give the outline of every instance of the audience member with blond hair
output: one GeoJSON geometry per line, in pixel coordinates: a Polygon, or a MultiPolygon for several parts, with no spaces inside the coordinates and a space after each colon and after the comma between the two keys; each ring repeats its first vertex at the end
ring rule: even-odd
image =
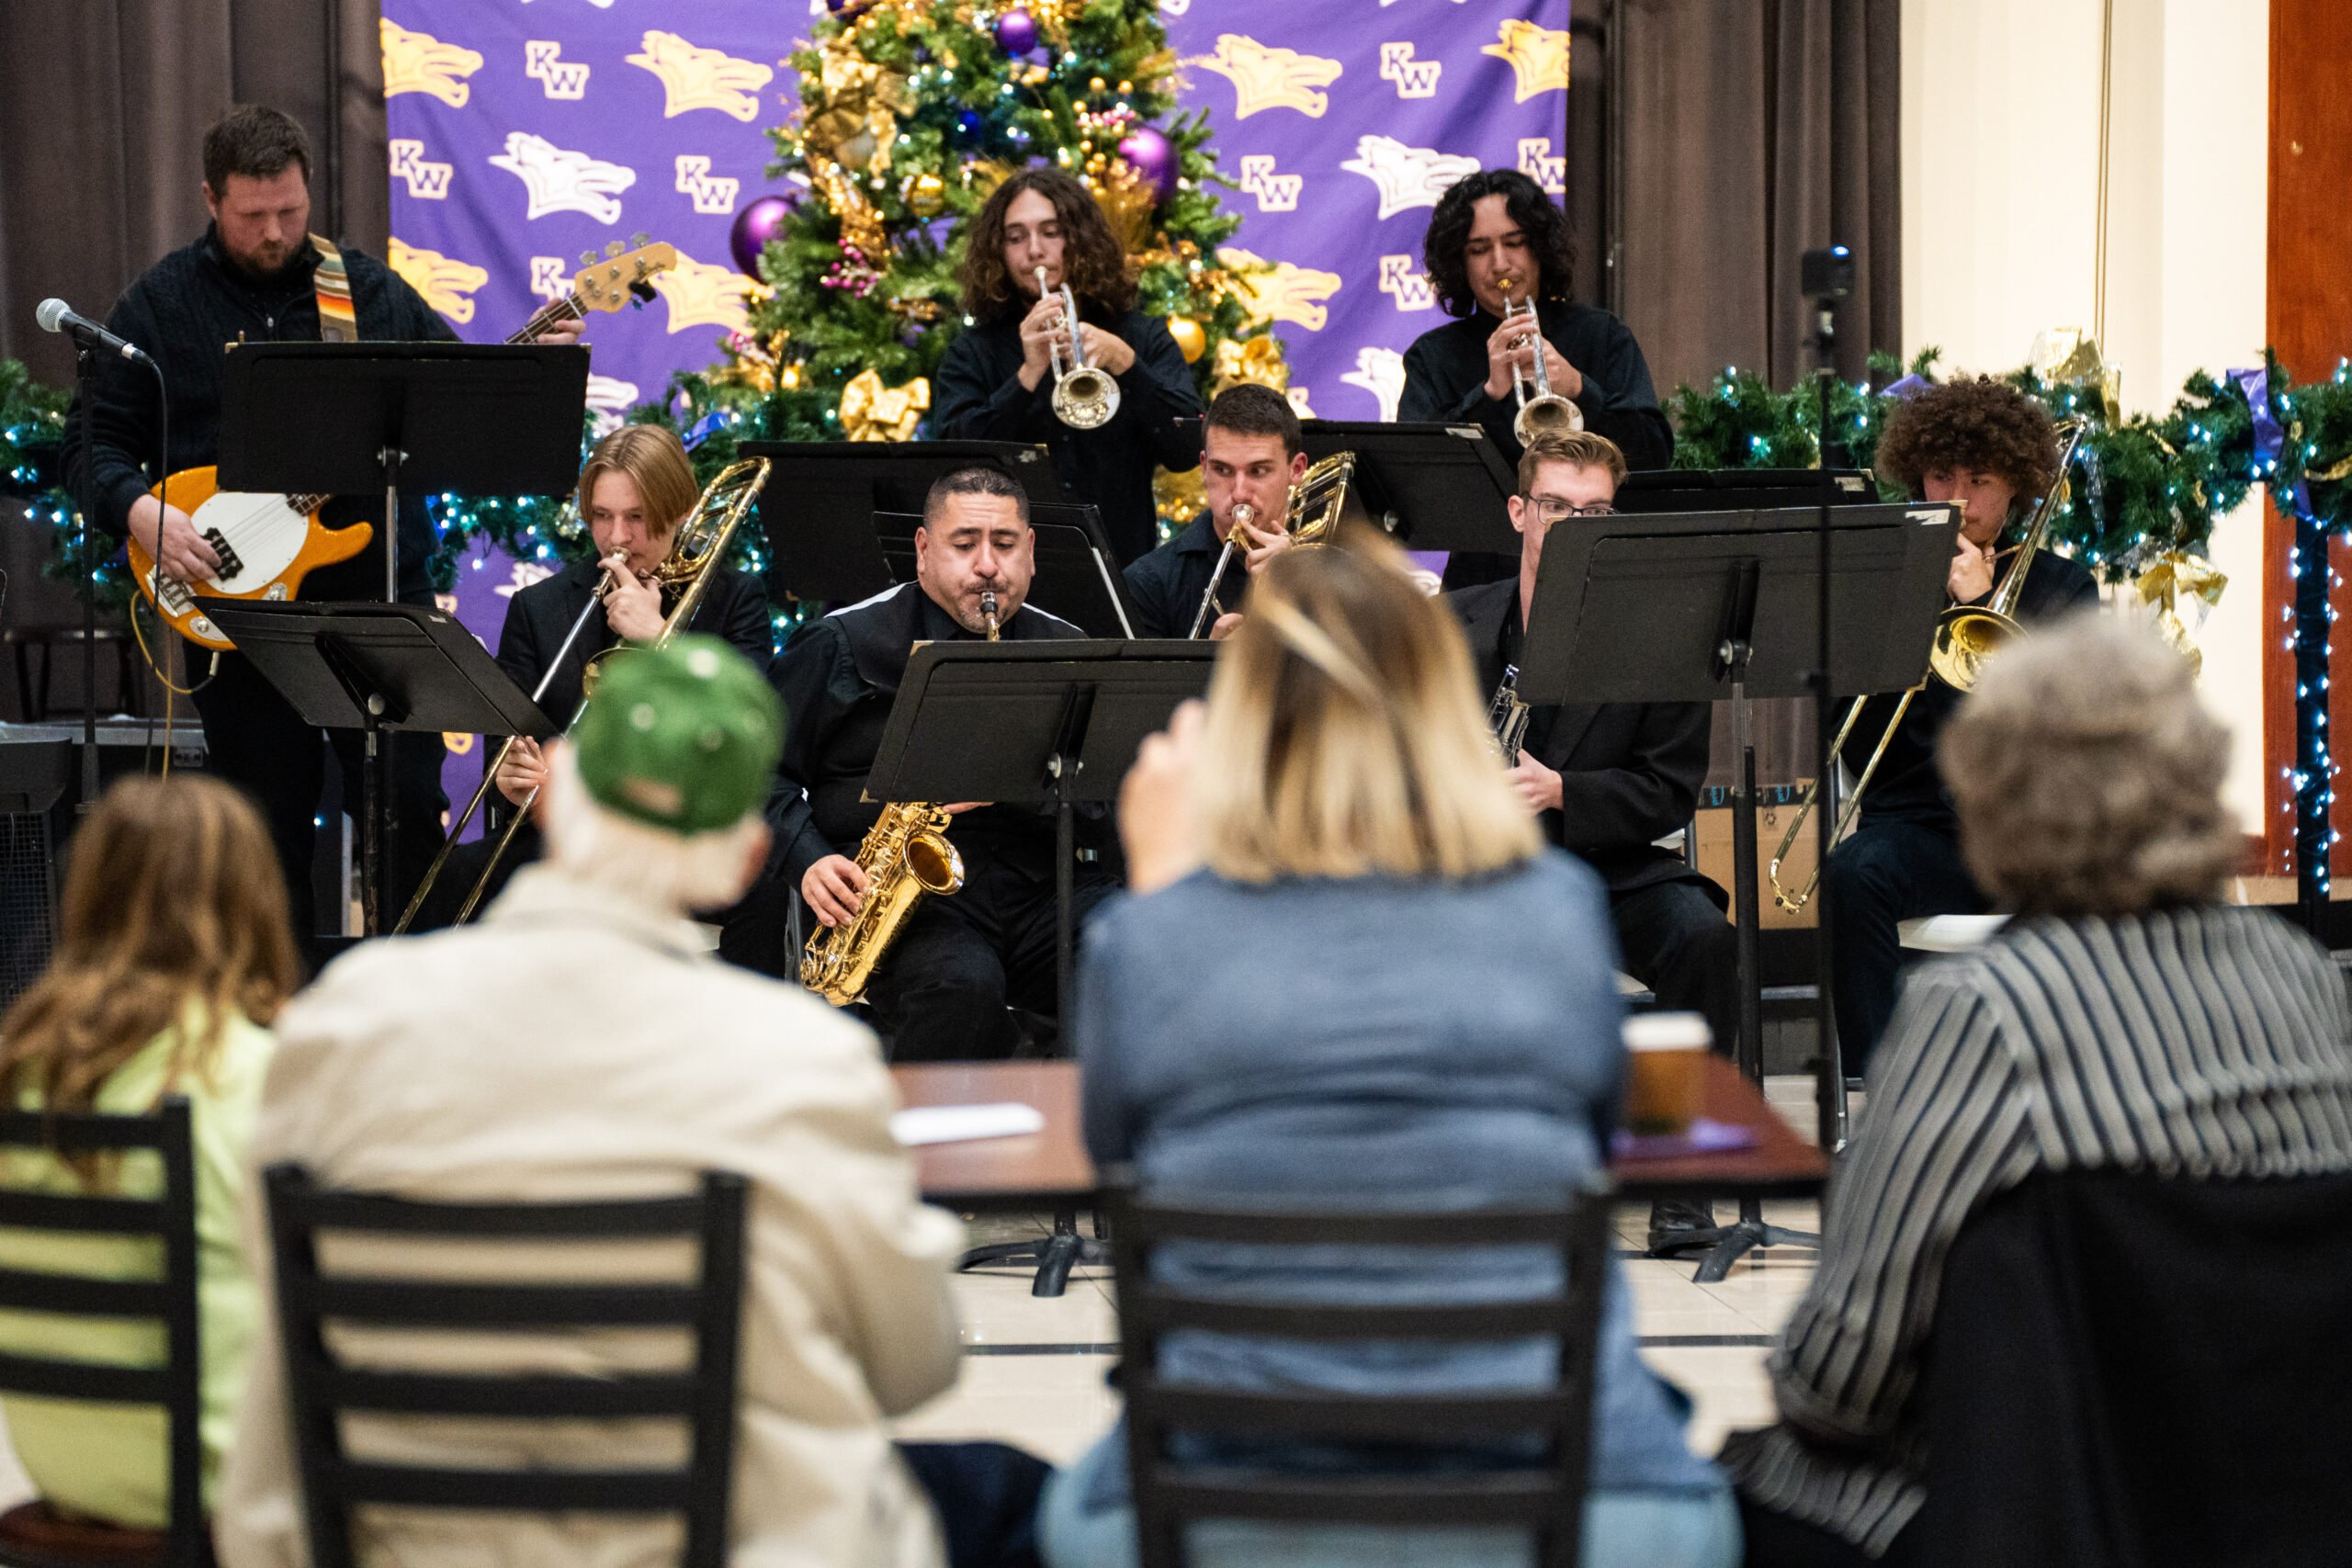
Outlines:
{"type": "MultiPolygon", "coordinates": [[[[1490,753],[1465,642],[1449,610],[1419,591],[1393,546],[1366,537],[1276,558],[1253,579],[1250,611],[1224,648],[1204,708],[1190,705],[1143,749],[1120,800],[1135,896],[1107,907],[1087,942],[1076,1018],[1088,1145],[1099,1165],[1133,1162],[1146,1186],[1215,1202],[1472,1205],[1556,1198],[1606,1161],[1624,1069],[1608,908],[1599,877],[1544,840],[1490,753]]],[[[1737,1529],[1726,1483],[1684,1448],[1679,1398],[1638,1359],[1627,1293],[1612,1262],[1598,1377],[1588,1562],[1718,1568],[1738,1559],[1737,1529]]],[[[1551,1356],[1507,1348],[1298,1348],[1239,1339],[1165,1356],[1162,1371],[1229,1385],[1376,1391],[1545,1385],[1551,1356]]],[[[1524,1561],[1523,1531],[1422,1528],[1378,1532],[1218,1521],[1194,1530],[1193,1562],[1475,1563],[1524,1561]]],[[[1040,1536],[1052,1568],[1120,1568],[1137,1560],[1122,1432],[1115,1432],[1048,1487],[1040,1536]]],[[[1429,1298],[1433,1283],[1495,1296],[1557,1289],[1556,1269],[1477,1253],[1449,1258],[1445,1273],[1348,1259],[1317,1276],[1365,1302],[1429,1298]]],[[[1282,1264],[1231,1255],[1215,1266],[1237,1289],[1278,1285],[1282,1264]]]]}
{"type": "MultiPolygon", "coordinates": [[[[0,1021],[0,1089],[12,1107],[67,1112],[148,1113],[168,1094],[190,1100],[198,1258],[204,1480],[209,1501],[227,1448],[256,1316],[255,1287],[239,1255],[236,1202],[274,1040],[267,1029],[299,976],[283,883],[270,837],[254,807],[227,784],[199,775],[115,784],[74,834],[63,891],[60,943],[51,965],[0,1021]]],[[[167,1523],[170,1487],[162,1410],[12,1395],[3,1401],[13,1448],[47,1503],[62,1514],[157,1530],[167,1523]]],[[[0,1311],[0,1352],[158,1366],[164,1359],[162,1326],[0,1311]]],[[[157,1260],[152,1243],[53,1233],[0,1231],[0,1267],[108,1278],[153,1277],[157,1260]]],[[[101,1165],[14,1150],[0,1157],[0,1186],[62,1192],[117,1191],[141,1197],[160,1191],[161,1173],[151,1155],[101,1165]]]]}
{"type": "MultiPolygon", "coordinates": [[[[1770,1362],[1782,1422],[1725,1449],[1747,1502],[1750,1563],[1846,1565],[1910,1561],[1928,1546],[1907,1529],[1926,1500],[1923,1438],[1933,1415],[1924,1382],[1947,1258],[1971,1217],[2039,1173],[2119,1170],[2204,1181],[2306,1177],[2352,1170],[2352,1015],[2343,977],[2326,952],[2271,911],[2220,902],[2241,840],[2221,796],[2229,732],[2198,700],[2191,669],[2147,633],[2086,615],[2005,650],[1942,733],[1940,753],[1969,872],[2012,920],[1980,951],[1924,964],[1909,977],[1869,1077],[1869,1103],[1827,1213],[1823,1263],[1770,1362]]],[[[2235,1325],[2242,1371],[2257,1370],[2262,1303],[2235,1325]]]]}

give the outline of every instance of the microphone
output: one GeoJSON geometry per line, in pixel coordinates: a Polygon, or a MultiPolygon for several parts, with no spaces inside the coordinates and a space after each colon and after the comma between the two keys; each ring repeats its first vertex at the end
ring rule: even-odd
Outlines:
{"type": "Polygon", "coordinates": [[[35,311],[37,323],[46,332],[68,331],[86,344],[117,352],[127,360],[153,367],[154,362],[142,350],[110,332],[99,323],[75,312],[62,299],[51,298],[41,302],[35,311]]]}

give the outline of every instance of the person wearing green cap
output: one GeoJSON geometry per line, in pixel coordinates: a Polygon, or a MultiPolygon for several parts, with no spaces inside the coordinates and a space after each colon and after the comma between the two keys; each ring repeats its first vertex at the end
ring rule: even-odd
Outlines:
{"type": "MultiPolygon", "coordinates": [[[[776,831],[768,889],[796,888],[818,923],[834,927],[851,919],[867,889],[854,855],[881,809],[864,788],[912,647],[918,642],[986,637],[991,603],[1004,640],[1080,638],[1081,630],[1025,603],[1034,572],[1034,539],[1022,488],[1000,468],[977,467],[948,473],[932,486],[917,536],[917,581],[823,617],[796,635],[771,671],[792,720],[769,818],[776,831]]],[[[956,895],[923,898],[880,964],[867,994],[896,1063],[1007,1056],[1018,1040],[1007,1004],[1044,1016],[1057,1011],[1054,818],[1040,808],[957,802],[950,838],[965,862],[966,884],[956,895]]],[[[1080,922],[1116,884],[1084,856],[1075,874],[1074,911],[1080,922]]],[[[1082,807],[1081,836],[1100,830],[1104,814],[1082,807]]]]}
{"type": "MultiPolygon", "coordinates": [[[[910,1160],[888,1131],[897,1100],[872,1032],[797,988],[714,960],[685,912],[738,897],[761,867],[769,836],[761,812],[784,739],[785,713],[760,671],[718,639],[692,634],[616,664],[569,741],[550,749],[546,861],[521,870],[479,926],[361,946],[336,962],[279,1017],[280,1044],[251,1147],[258,1162],[300,1161],[323,1185],[442,1201],[553,1201],[685,1191],[707,1168],[737,1170],[751,1182],[731,1560],[938,1568],[944,1559],[939,1517],[959,1517],[938,1453],[900,1453],[884,1424],[950,1386],[961,1354],[946,1270],[966,1240],[958,1221],[919,1201],[910,1160]]],[[[373,1527],[387,1562],[665,1562],[676,1556],[673,1520],[437,1517],[426,1510],[373,1527]]],[[[299,1485],[277,1356],[254,1357],[215,1525],[226,1568],[305,1562],[299,1485]]],[[[644,1455],[628,1434],[378,1416],[380,1440],[427,1447],[452,1463],[623,1469],[644,1455]]],[[[491,1335],[461,1344],[439,1335],[369,1346],[389,1365],[430,1356],[502,1369],[545,1348],[491,1335]]],[[[559,1355],[645,1371],[643,1345],[566,1338],[559,1355]]],[[[605,1247],[563,1270],[644,1279],[644,1257],[605,1247]]],[[[267,1278],[266,1233],[249,1183],[245,1231],[258,1277],[267,1278]]],[[[999,1464],[1035,1491],[1043,1463],[998,1447],[999,1464]]],[[[472,1266],[496,1278],[503,1256],[492,1244],[472,1266]]],[[[398,1254],[368,1259],[371,1272],[399,1272],[398,1254]]]]}

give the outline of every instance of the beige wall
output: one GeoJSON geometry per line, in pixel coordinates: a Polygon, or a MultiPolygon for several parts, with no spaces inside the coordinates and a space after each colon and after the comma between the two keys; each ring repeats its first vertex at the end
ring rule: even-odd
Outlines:
{"type": "MultiPolygon", "coordinates": [[[[1938,344],[1948,367],[2001,372],[2022,363],[2037,332],[2052,326],[2093,327],[2098,268],[2096,210],[2101,0],[1905,0],[1903,14],[1904,303],[1905,351],[1938,344]]],[[[2267,0],[2115,0],[2106,293],[2106,360],[2120,370],[2127,410],[2166,408],[2191,371],[2252,364],[2264,341],[2267,0]]],[[[2236,728],[2229,795],[2250,831],[2261,818],[2259,499],[2217,526],[2211,558],[2233,583],[2201,631],[2209,700],[2236,728]]]]}

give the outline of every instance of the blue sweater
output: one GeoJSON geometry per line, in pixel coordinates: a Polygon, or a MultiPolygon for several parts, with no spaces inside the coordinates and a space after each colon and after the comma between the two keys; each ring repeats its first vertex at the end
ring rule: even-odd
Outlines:
{"type": "MultiPolygon", "coordinates": [[[[1265,1204],[1466,1207],[1555,1197],[1599,1165],[1616,1120],[1623,1068],[1614,942],[1601,884],[1588,868],[1553,849],[1524,868],[1465,885],[1379,877],[1246,886],[1200,872],[1158,893],[1108,904],[1091,923],[1079,983],[1075,1035],[1082,1060],[1087,1143],[1098,1165],[1133,1161],[1145,1186],[1163,1194],[1265,1204]]],[[[1213,1257],[1168,1249],[1159,1266],[1171,1277],[1265,1295],[1385,1302],[1521,1298],[1558,1288],[1556,1254],[1518,1247],[1381,1256],[1360,1249],[1218,1249],[1213,1257]]],[[[1547,1386],[1554,1377],[1548,1342],[1462,1347],[1424,1344],[1333,1347],[1193,1335],[1163,1342],[1163,1371],[1191,1381],[1245,1387],[1299,1385],[1371,1393],[1547,1386]]],[[[1624,1281],[1613,1258],[1599,1362],[1591,1484],[1598,1490],[1710,1489],[1723,1484],[1713,1466],[1689,1456],[1679,1430],[1688,1404],[1639,1361],[1624,1281]]]]}

